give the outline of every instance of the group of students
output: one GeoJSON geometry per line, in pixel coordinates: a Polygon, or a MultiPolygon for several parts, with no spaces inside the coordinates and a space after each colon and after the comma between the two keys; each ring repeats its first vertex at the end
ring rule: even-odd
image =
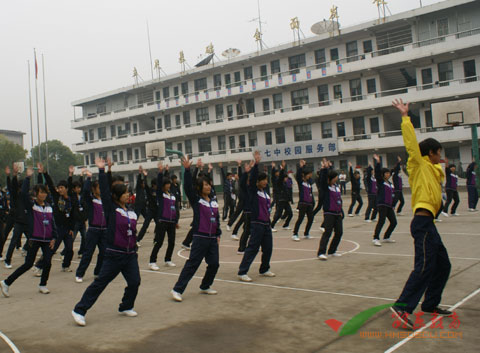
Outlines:
{"type": "MultiPolygon", "coordinates": [[[[10,206],[6,201],[6,195],[0,195],[0,213],[3,231],[8,207],[15,215],[14,235],[10,245],[15,247],[22,232],[27,236],[25,263],[0,283],[0,288],[5,298],[10,295],[10,288],[17,278],[34,266],[41,277],[39,291],[44,294],[50,293],[46,286],[50,272],[52,256],[63,241],[65,246],[62,270],[69,273],[72,259],[74,235],[88,219],[88,227],[82,247],[82,257],[74,280],[81,283],[97,246],[99,250],[94,281],[89,285],[72,311],[75,322],[82,327],[86,324],[85,316],[108,284],[121,272],[128,284],[118,309],[120,314],[132,317],[137,316],[134,305],[141,281],[137,254],[138,246],[151,220],[155,220],[154,245],[150,256],[149,269],[158,271],[157,256],[167,234],[168,244],[165,256],[165,266],[174,267],[172,259],[181,206],[181,196],[178,185],[169,174],[168,167],[159,162],[157,176],[149,186],[147,180],[148,173],[140,167],[137,183],[135,210],[129,207],[130,193],[122,178],[111,175],[111,165],[98,157],[95,161],[99,171],[98,180],[92,181],[91,171],[83,170],[80,182],[72,182],[73,166],[67,181],[59,181],[56,186],[42,165],[38,163],[38,179],[31,194],[33,168],[27,168],[23,182],[17,179],[18,170],[14,166],[14,176],[10,186],[10,206]],[[137,220],[140,213],[146,219],[137,237],[137,220]],[[43,251],[41,259],[35,263],[39,248],[43,251]]],[[[273,165],[271,184],[266,172],[260,169],[261,155],[255,151],[253,160],[247,163],[238,162],[238,175],[225,173],[221,164],[226,205],[221,218],[211,172],[212,164],[205,173],[200,159],[196,169],[192,168],[192,162],[187,156],[182,158],[184,173],[184,190],[193,211],[193,222],[182,247],[190,250],[190,254],[171,293],[173,299],[180,302],[188,284],[204,259],[208,266],[200,286],[201,293],[209,295],[217,294],[212,285],[219,267],[220,219],[228,219],[228,230],[239,216],[244,231],[240,238],[238,253],[243,255],[237,274],[240,281],[251,282],[248,271],[261,248],[262,252],[259,276],[276,277],[270,268],[276,222],[284,218],[283,228],[288,230],[292,215],[291,180],[288,176],[285,162],[280,163],[279,170],[273,165]],[[273,200],[269,189],[272,185],[276,209],[272,222],[271,216],[273,200]],[[238,182],[238,204],[234,188],[234,182],[238,182]]],[[[394,307],[394,312],[403,318],[414,309],[425,289],[425,283],[436,288],[426,293],[428,297],[422,308],[442,314],[438,308],[439,297],[448,277],[437,273],[449,269],[448,257],[432,221],[442,208],[438,189],[444,173],[438,168],[440,144],[431,143],[419,148],[412,134],[403,103],[395,102],[396,106],[402,113],[405,144],[410,157],[408,167],[415,217],[411,227],[415,243],[415,267],[398,302],[407,304],[406,308],[400,305],[394,307]],[[420,247],[429,246],[423,228],[433,235],[437,254],[427,253],[420,254],[420,247]],[[439,180],[438,185],[429,180],[429,173],[439,180]],[[423,260],[423,269],[419,269],[419,260],[423,260]],[[426,184],[430,189],[422,189],[426,184]]],[[[339,175],[329,160],[323,158],[316,182],[312,176],[313,172],[302,159],[294,176],[299,190],[298,217],[294,227],[292,239],[300,242],[299,231],[305,215],[307,220],[303,237],[309,239],[315,211],[323,208],[322,234],[317,255],[320,260],[327,260],[329,256],[342,256],[337,252],[343,233],[343,203],[339,175]],[[319,191],[319,201],[316,209],[313,187],[316,183],[319,191]]],[[[379,219],[375,229],[373,243],[379,247],[381,231],[387,218],[390,223],[384,235],[383,242],[394,242],[391,235],[396,226],[395,203],[400,202],[397,213],[401,212],[403,201],[400,157],[393,171],[382,166],[379,156],[374,155],[374,166],[368,166],[364,180],[370,202],[364,219],[372,221],[378,212],[379,219]]],[[[360,174],[350,166],[350,180],[352,184],[352,203],[347,214],[351,217],[355,202],[360,202],[354,214],[359,214],[362,204],[360,193],[360,174]]],[[[458,196],[455,172],[449,165],[447,173],[447,197],[454,200],[458,196]]],[[[474,196],[475,174],[473,166],[468,173],[469,198],[474,196]]],[[[10,268],[11,255],[6,255],[5,266],[10,268]]],[[[476,201],[468,206],[474,211],[476,201]]]]}

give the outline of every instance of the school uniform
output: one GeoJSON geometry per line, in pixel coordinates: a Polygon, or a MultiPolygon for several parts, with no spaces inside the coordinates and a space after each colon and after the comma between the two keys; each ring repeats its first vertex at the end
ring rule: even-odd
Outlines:
{"type": "Polygon", "coordinates": [[[224,206],[223,211],[222,220],[224,220],[228,217],[230,222],[232,218],[235,211],[236,195],[234,191],[234,181],[230,180],[227,178],[223,167],[222,166],[221,173],[223,182],[224,198],[224,206]]]}
{"type": "MultiPolygon", "coordinates": [[[[251,203],[247,182],[249,175],[248,173],[243,173],[239,179],[240,193],[244,199],[243,208],[242,218],[243,224],[243,231],[241,236],[239,242],[238,252],[244,252],[247,246],[248,240],[251,234],[251,216],[252,212],[251,203]]],[[[234,229],[233,234],[237,234],[234,229]]]]}
{"type": "Polygon", "coordinates": [[[152,220],[155,222],[155,230],[158,225],[158,221],[157,214],[158,216],[157,197],[157,190],[152,188],[148,186],[147,179],[144,180],[145,186],[145,191],[147,199],[147,207],[145,219],[139,232],[138,231],[137,242],[141,242],[144,237],[149,226],[152,220]]]}
{"type": "Polygon", "coordinates": [[[466,173],[466,178],[468,197],[468,205],[469,209],[474,210],[476,209],[477,204],[479,196],[478,197],[478,192],[476,184],[476,174],[475,169],[476,165],[474,161],[468,165],[466,173]]]}
{"type": "Polygon", "coordinates": [[[277,222],[281,217],[284,213],[286,215],[286,219],[283,226],[284,228],[288,227],[293,216],[293,212],[289,203],[289,197],[287,187],[284,181],[286,174],[285,170],[281,168],[279,176],[275,181],[276,183],[276,188],[277,192],[276,197],[277,204],[274,217],[272,223],[272,228],[274,228],[277,222]]]}
{"type": "Polygon", "coordinates": [[[392,205],[393,209],[397,208],[396,207],[397,202],[400,202],[398,207],[397,209],[397,213],[401,213],[402,210],[405,203],[404,199],[403,190],[403,182],[402,178],[400,174],[401,168],[400,162],[397,162],[396,166],[395,167],[392,172],[392,179],[394,187],[394,197],[392,205]]]}
{"type": "Polygon", "coordinates": [[[451,172],[450,168],[447,166],[445,170],[446,178],[445,191],[446,189],[447,199],[444,208],[444,212],[447,213],[452,199],[454,202],[450,210],[451,214],[455,214],[457,208],[459,204],[459,196],[457,188],[458,186],[458,176],[451,172]]]}
{"type": "MultiPolygon", "coordinates": [[[[229,227],[233,226],[236,220],[240,217],[240,221],[238,222],[237,223],[232,234],[237,234],[236,232],[243,223],[241,215],[243,211],[243,207],[245,201],[243,193],[239,190],[238,197],[238,201],[236,206],[235,207],[235,211],[232,216],[227,223],[229,227]],[[240,225],[237,224],[241,223],[240,225]]],[[[238,172],[239,180],[243,174],[242,172],[242,168],[238,166],[238,172]]]]}
{"type": "MultiPolygon", "coordinates": [[[[68,185],[68,189],[72,198],[73,208],[72,214],[73,213],[74,226],[73,233],[73,241],[75,241],[77,234],[80,233],[81,239],[80,248],[77,254],[82,255],[85,249],[86,233],[86,222],[88,218],[87,213],[87,209],[82,190],[78,195],[73,190],[73,178],[69,177],[67,181],[68,185]]],[[[82,185],[83,189],[83,179],[82,177],[78,180],[82,185]]]]}
{"type": "Polygon", "coordinates": [[[381,164],[376,162],[375,170],[375,174],[377,181],[377,206],[379,217],[378,222],[375,228],[374,237],[372,238],[379,240],[379,236],[386,219],[387,217],[390,223],[384,235],[384,239],[389,239],[391,235],[397,224],[397,222],[393,206],[394,190],[394,186],[387,180],[386,182],[384,179],[381,170],[381,164]]]}
{"type": "Polygon", "coordinates": [[[354,174],[353,169],[351,166],[349,169],[351,188],[351,203],[348,210],[348,214],[353,214],[353,209],[357,201],[358,205],[355,211],[355,215],[359,215],[361,209],[363,205],[363,200],[360,193],[361,193],[361,185],[360,178],[355,178],[354,174]]]}
{"type": "Polygon", "coordinates": [[[315,202],[314,200],[312,183],[311,179],[304,181],[302,177],[303,168],[297,168],[296,179],[298,185],[299,193],[299,215],[294,228],[293,234],[298,235],[299,228],[306,214],[307,216],[307,223],[304,231],[304,235],[308,236],[312,225],[314,216],[313,207],[315,202]]]}
{"type": "Polygon", "coordinates": [[[139,286],[141,281],[139,269],[136,242],[136,233],[137,217],[135,212],[130,209],[125,210],[113,202],[107,178],[104,169],[99,169],[99,179],[103,212],[105,216],[107,224],[107,231],[105,255],[102,267],[98,276],[90,286],[85,291],[79,303],[75,306],[74,311],[79,314],[84,316],[88,310],[92,307],[100,295],[109,283],[115,279],[121,272],[127,283],[121,303],[119,306],[119,312],[133,309],[139,286]]]}
{"type": "Polygon", "coordinates": [[[313,211],[313,215],[316,216],[318,212],[322,209],[323,205],[323,193],[322,188],[320,184],[320,172],[321,171],[317,172],[317,176],[315,179],[315,183],[317,187],[318,193],[318,201],[317,205],[313,211]]]}
{"type": "Polygon", "coordinates": [[[369,166],[364,177],[364,182],[368,197],[368,203],[365,215],[365,220],[369,219],[374,220],[377,215],[377,182],[376,178],[372,175],[373,167],[369,166]],[[371,213],[371,218],[369,217],[371,213]]]}
{"type": "Polygon", "coordinates": [[[8,208],[7,195],[6,193],[0,190],[0,257],[2,257],[4,243],[6,239],[5,236],[4,232],[6,224],[8,212],[8,208]]]}

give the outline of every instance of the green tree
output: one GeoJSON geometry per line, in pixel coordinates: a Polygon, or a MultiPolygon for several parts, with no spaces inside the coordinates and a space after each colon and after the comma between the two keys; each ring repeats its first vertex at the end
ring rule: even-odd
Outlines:
{"type": "MultiPolygon", "coordinates": [[[[36,146],[31,150],[36,164],[38,161],[38,152],[40,146],[41,156],[41,161],[46,169],[47,163],[46,147],[48,143],[48,160],[49,174],[55,182],[67,179],[68,175],[68,169],[70,165],[83,165],[83,159],[81,155],[73,153],[68,147],[58,140],[50,140],[46,143],[44,142],[36,146]]],[[[29,158],[25,164],[29,165],[33,164],[31,158],[29,158]]]]}
{"type": "Polygon", "coordinates": [[[20,146],[10,141],[4,136],[0,134],[0,185],[5,186],[6,182],[5,167],[10,166],[11,167],[14,162],[19,162],[24,161],[25,157],[26,157],[27,151],[20,146]]]}

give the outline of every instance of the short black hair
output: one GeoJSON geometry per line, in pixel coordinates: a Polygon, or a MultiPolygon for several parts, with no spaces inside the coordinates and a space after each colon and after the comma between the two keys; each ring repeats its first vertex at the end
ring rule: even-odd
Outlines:
{"type": "Polygon", "coordinates": [[[157,182],[156,179],[152,179],[151,182],[151,186],[154,187],[152,186],[157,186],[157,182]]]}
{"type": "Polygon", "coordinates": [[[116,175],[112,176],[112,180],[111,178],[112,183],[119,182],[124,183],[124,177],[120,175],[116,175]]]}
{"type": "Polygon", "coordinates": [[[262,172],[258,174],[257,180],[258,182],[263,180],[268,179],[268,175],[266,173],[262,172]]]}
{"type": "Polygon", "coordinates": [[[387,172],[391,173],[390,169],[386,168],[382,168],[381,171],[382,178],[387,172]]]}
{"type": "Polygon", "coordinates": [[[196,190],[198,194],[201,194],[203,189],[204,182],[210,185],[210,179],[207,177],[203,175],[204,176],[197,177],[196,182],[196,190]]]}
{"type": "Polygon", "coordinates": [[[174,174],[172,174],[171,179],[172,181],[177,179],[177,176],[174,174]]]}
{"type": "Polygon", "coordinates": [[[57,187],[63,186],[63,187],[67,188],[68,186],[67,181],[65,180],[61,180],[57,183],[57,187]]]}
{"type": "Polygon", "coordinates": [[[456,165],[454,164],[450,164],[448,167],[449,169],[453,167],[457,168],[456,167],[456,165]]]}
{"type": "Polygon", "coordinates": [[[78,187],[80,187],[81,189],[82,185],[79,181],[76,180],[75,182],[74,180],[72,184],[73,188],[78,187]]]}
{"type": "Polygon", "coordinates": [[[118,202],[121,196],[127,192],[127,186],[124,184],[116,184],[112,186],[111,191],[112,197],[115,202],[118,202]]]}
{"type": "Polygon", "coordinates": [[[171,184],[171,180],[168,178],[164,178],[162,183],[162,187],[168,184],[171,184]]]}
{"type": "Polygon", "coordinates": [[[442,149],[442,145],[435,139],[431,138],[427,138],[419,143],[419,145],[420,151],[422,156],[428,156],[430,152],[430,151],[435,154],[436,153],[440,150],[442,149]]]}
{"type": "Polygon", "coordinates": [[[99,182],[100,181],[96,180],[92,182],[91,187],[92,190],[98,187],[99,186],[99,182]]]}
{"type": "Polygon", "coordinates": [[[33,189],[35,194],[36,196],[40,190],[41,191],[48,194],[48,190],[46,186],[42,184],[36,184],[33,189]]]}
{"type": "Polygon", "coordinates": [[[328,173],[328,180],[330,181],[336,177],[338,176],[338,175],[337,171],[336,171],[332,169],[333,170],[329,170],[328,173]]]}

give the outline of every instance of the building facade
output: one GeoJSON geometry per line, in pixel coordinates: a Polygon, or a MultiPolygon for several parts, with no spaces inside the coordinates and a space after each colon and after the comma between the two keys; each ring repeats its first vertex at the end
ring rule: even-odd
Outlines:
{"type": "Polygon", "coordinates": [[[24,132],[8,130],[0,130],[0,135],[2,135],[4,136],[10,141],[21,146],[23,149],[24,145],[24,141],[23,141],[25,133],[24,132]]]}
{"type": "MultiPolygon", "coordinates": [[[[430,104],[437,102],[480,96],[480,78],[476,69],[480,63],[480,2],[468,0],[450,0],[345,29],[334,35],[327,33],[197,68],[73,102],[74,107],[82,107],[82,116],[73,119],[72,128],[83,131],[83,142],[73,145],[73,151],[84,154],[85,165],[92,166],[96,156],[110,157],[117,165],[115,171],[128,177],[132,182],[139,165],[153,170],[158,162],[146,156],[145,143],[164,140],[167,147],[202,159],[206,163],[228,162],[232,168],[237,160],[250,160],[252,150],[260,150],[265,161],[286,161],[292,170],[299,159],[305,159],[317,169],[323,156],[327,156],[338,168],[346,170],[349,161],[358,166],[367,166],[375,152],[381,156],[386,166],[393,166],[398,155],[406,157],[400,129],[401,118],[390,104],[396,97],[412,103],[411,115],[419,140],[432,136],[442,142],[448,159],[463,169],[472,161],[470,128],[464,126],[435,128],[433,124],[430,104]]],[[[170,161],[171,168],[179,168],[179,160],[173,156],[170,161]]],[[[221,183],[216,172],[215,185],[221,183]]]]}

